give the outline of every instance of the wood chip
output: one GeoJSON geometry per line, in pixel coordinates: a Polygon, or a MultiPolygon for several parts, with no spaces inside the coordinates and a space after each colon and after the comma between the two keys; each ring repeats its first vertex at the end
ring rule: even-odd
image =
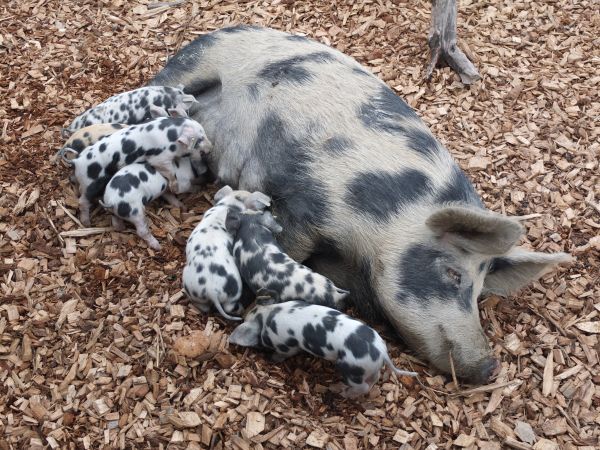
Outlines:
{"type": "Polygon", "coordinates": [[[251,438],[263,432],[265,428],[265,419],[264,415],[259,412],[249,412],[246,417],[246,425],[245,429],[248,437],[251,438]]]}

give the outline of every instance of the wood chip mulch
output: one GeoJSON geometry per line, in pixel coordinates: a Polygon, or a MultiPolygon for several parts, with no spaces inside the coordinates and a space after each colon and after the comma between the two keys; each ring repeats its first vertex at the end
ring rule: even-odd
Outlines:
{"type": "Polygon", "coordinates": [[[483,77],[469,89],[447,68],[437,69],[430,84],[423,80],[428,61],[429,1],[179,1],[172,4],[117,0],[83,1],[25,0],[2,2],[0,14],[0,449],[209,448],[219,449],[318,448],[354,450],[360,448],[598,449],[600,434],[600,292],[599,77],[600,17],[594,0],[514,1],[462,0],[459,5],[458,42],[483,77]],[[275,366],[255,352],[226,346],[232,324],[195,312],[180,291],[185,239],[209,204],[210,192],[182,197],[190,211],[184,212],[157,202],[149,211],[154,233],[164,246],[161,252],[150,251],[133,233],[112,233],[108,215],[98,211],[92,218],[95,228],[81,231],[75,220],[78,205],[65,168],[50,160],[62,143],[59,128],[77,113],[115,93],[144,85],[181,46],[201,33],[234,23],[258,24],[303,33],[353,55],[407,99],[468,172],[489,209],[511,215],[529,215],[524,246],[544,252],[567,251],[578,257],[573,265],[546,276],[510,299],[489,298],[481,303],[482,321],[503,369],[494,384],[481,387],[458,386],[411,356],[388,330],[384,332],[397,366],[419,370],[425,387],[386,375],[363,402],[346,402],[326,389],[338,379],[330,363],[301,356],[275,366]],[[173,351],[174,341],[195,331],[206,336],[203,354],[193,359],[173,351]]]}

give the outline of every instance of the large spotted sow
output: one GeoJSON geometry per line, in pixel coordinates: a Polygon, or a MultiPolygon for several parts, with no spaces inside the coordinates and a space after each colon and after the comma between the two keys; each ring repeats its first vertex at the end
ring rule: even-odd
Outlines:
{"type": "Polygon", "coordinates": [[[340,308],[349,292],[338,288],[328,279],[322,275],[314,272],[309,268],[295,261],[285,254],[275,239],[275,235],[282,231],[282,227],[275,221],[270,212],[263,212],[259,214],[230,212],[226,220],[226,229],[235,236],[233,252],[237,266],[243,279],[255,294],[267,294],[281,302],[301,298],[308,303],[340,308]]]}
{"type": "Polygon", "coordinates": [[[186,93],[194,95],[199,103],[191,116],[202,123],[215,146],[208,165],[224,182],[241,189],[262,191],[273,198],[273,211],[284,228],[278,239],[288,254],[332,279],[339,286],[351,291],[352,300],[365,316],[383,315],[391,322],[405,341],[443,371],[450,371],[450,352],[457,375],[475,382],[486,382],[499,368],[479,322],[477,299],[485,291],[508,295],[570,257],[564,254],[539,254],[516,246],[524,228],[515,220],[486,210],[473,185],[415,112],[385,84],[350,57],[315,41],[269,29],[244,26],[228,28],[200,36],[173,56],[151,83],[158,85],[183,85],[186,93]]]}
{"type": "Polygon", "coordinates": [[[267,301],[254,307],[245,317],[245,322],[237,327],[230,336],[229,342],[243,346],[263,348],[271,352],[271,359],[276,362],[280,362],[303,351],[336,363],[346,385],[341,394],[346,397],[351,398],[366,394],[379,379],[381,369],[384,364],[397,375],[408,376],[417,376],[416,372],[403,371],[396,368],[388,355],[386,343],[377,332],[363,323],[329,307],[311,304],[303,301],[290,301],[279,303],[267,301]]]}
{"type": "Polygon", "coordinates": [[[136,125],[117,131],[111,135],[103,138],[85,149],[74,159],[67,161],[75,167],[75,174],[79,187],[80,220],[85,226],[90,224],[90,209],[92,202],[102,195],[107,184],[118,169],[132,163],[146,161],[169,181],[169,187],[173,193],[179,191],[177,180],[175,176],[173,162],[176,158],[189,157],[196,160],[201,160],[203,152],[208,150],[210,144],[201,125],[194,120],[183,118],[159,118],[144,124],[136,125]]]}

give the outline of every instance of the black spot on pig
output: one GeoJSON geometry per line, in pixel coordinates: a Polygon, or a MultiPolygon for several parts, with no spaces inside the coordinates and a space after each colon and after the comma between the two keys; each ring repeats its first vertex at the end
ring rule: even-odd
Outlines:
{"type": "Polygon", "coordinates": [[[369,327],[365,325],[361,325],[352,333],[348,336],[344,342],[345,347],[350,351],[355,358],[361,358],[367,355],[375,338],[374,331],[369,327]]]}
{"type": "Polygon", "coordinates": [[[141,101],[140,99],[140,105],[142,108],[146,108],[148,105],[148,101],[145,97],[142,97],[141,101]]]}
{"type": "Polygon", "coordinates": [[[236,26],[226,27],[219,30],[217,31],[220,33],[232,34],[234,33],[252,31],[258,31],[262,29],[263,28],[255,26],[249,25],[241,24],[236,26]]]}
{"type": "Polygon", "coordinates": [[[226,277],[227,276],[227,272],[224,266],[220,264],[211,263],[209,266],[209,271],[214,274],[217,274],[222,277],[226,277]]]}
{"type": "Polygon", "coordinates": [[[297,339],[293,338],[288,338],[285,343],[287,346],[292,348],[297,347],[299,343],[297,339]]]}
{"type": "Polygon", "coordinates": [[[101,143],[98,148],[100,153],[102,153],[106,151],[107,147],[107,143],[101,143]]]}
{"type": "Polygon", "coordinates": [[[91,152],[89,152],[88,154],[87,152],[86,158],[89,160],[91,160],[93,156],[91,152]]]}
{"type": "Polygon", "coordinates": [[[86,144],[80,139],[76,139],[71,143],[70,148],[71,148],[79,153],[83,151],[86,147],[86,144]]]}
{"type": "Polygon", "coordinates": [[[341,314],[340,313],[336,311],[328,311],[328,314],[323,318],[322,322],[325,329],[330,332],[333,332],[337,324],[338,320],[337,315],[341,314]],[[329,314],[333,312],[338,314],[329,314]]]}
{"type": "Polygon", "coordinates": [[[409,169],[397,172],[391,172],[376,171],[360,173],[351,180],[347,186],[347,191],[344,198],[347,204],[360,214],[368,214],[379,220],[388,220],[407,206],[417,201],[431,191],[431,181],[424,173],[414,169],[409,169]]]}
{"type": "Polygon", "coordinates": [[[323,149],[329,153],[333,155],[341,155],[343,154],[353,147],[353,143],[349,138],[342,136],[335,136],[326,140],[323,145],[323,149]]]}
{"type": "Polygon", "coordinates": [[[274,333],[277,333],[277,320],[276,322],[275,317],[279,312],[283,311],[281,307],[277,306],[272,309],[269,313],[266,319],[265,325],[271,329],[274,333]]]}
{"type": "Polygon", "coordinates": [[[167,131],[167,137],[170,142],[174,142],[177,140],[178,136],[177,130],[172,128],[167,131]]]}
{"type": "Polygon", "coordinates": [[[139,173],[139,179],[143,182],[147,182],[149,178],[148,177],[147,173],[142,171],[142,172],[139,173]]]}
{"type": "Polygon", "coordinates": [[[102,166],[98,163],[96,162],[92,162],[87,168],[87,175],[89,178],[94,180],[97,179],[99,175],[102,170],[102,166]]]}
{"type": "Polygon", "coordinates": [[[137,149],[125,157],[125,163],[128,164],[134,163],[137,160],[143,156],[144,156],[144,151],[140,149],[137,149]]]}
{"type": "Polygon", "coordinates": [[[231,298],[233,298],[238,294],[239,290],[239,286],[237,281],[233,275],[227,274],[226,282],[224,286],[224,292],[231,298]]]}
{"type": "Polygon", "coordinates": [[[431,158],[437,153],[441,151],[441,146],[431,133],[427,129],[423,129],[412,127],[406,129],[406,136],[410,148],[416,152],[422,154],[431,158]]]}
{"type": "Polygon", "coordinates": [[[389,133],[399,133],[404,134],[408,131],[405,125],[407,121],[413,121],[420,122],[420,120],[414,111],[398,96],[387,86],[381,86],[377,93],[359,107],[358,116],[362,123],[368,128],[389,133]]]}
{"type": "Polygon", "coordinates": [[[151,197],[143,196],[142,199],[142,204],[145,206],[152,200],[151,197]]]}
{"type": "Polygon", "coordinates": [[[125,194],[133,189],[138,187],[140,183],[140,179],[136,176],[130,173],[127,173],[122,175],[118,175],[112,178],[110,182],[110,187],[114,189],[118,189],[120,195],[122,198],[125,194]]]}
{"type": "Polygon", "coordinates": [[[286,35],[286,40],[298,42],[304,42],[309,40],[307,37],[299,35],[288,35],[287,37],[286,35]]]}
{"type": "Polygon", "coordinates": [[[262,78],[272,83],[287,82],[295,84],[303,84],[313,79],[315,75],[302,65],[308,62],[323,63],[335,60],[335,56],[331,53],[326,51],[320,51],[303,55],[299,55],[274,62],[268,64],[258,73],[258,77],[262,78]]]}
{"type": "Polygon", "coordinates": [[[289,351],[289,347],[287,345],[283,344],[278,344],[277,347],[279,351],[283,353],[287,353],[289,351]]]}
{"type": "Polygon", "coordinates": [[[128,155],[135,151],[137,146],[134,140],[124,138],[121,142],[122,146],[122,152],[127,155],[128,155]]]}
{"type": "Polygon", "coordinates": [[[363,377],[365,372],[363,368],[358,366],[352,365],[344,361],[336,362],[336,367],[340,374],[342,375],[344,382],[349,383],[359,384],[363,383],[363,377]]]}
{"type": "Polygon", "coordinates": [[[147,125],[146,130],[148,131],[152,131],[154,127],[151,123],[150,125],[147,125]]]}
{"type": "Polygon", "coordinates": [[[484,206],[472,183],[464,172],[455,164],[452,169],[452,172],[448,181],[442,191],[437,194],[436,201],[439,204],[450,202],[462,202],[477,206],[477,207],[484,208],[484,206]]]}
{"type": "Polygon", "coordinates": [[[122,111],[125,111],[127,109],[127,105],[125,104],[121,104],[119,109],[122,111]]]}
{"type": "Polygon", "coordinates": [[[124,202],[119,202],[117,210],[117,213],[119,217],[126,218],[130,216],[131,212],[131,207],[128,203],[124,202]]]}
{"type": "Polygon", "coordinates": [[[314,327],[311,323],[304,325],[302,334],[303,340],[303,347],[312,353],[317,356],[323,357],[324,353],[323,349],[327,343],[327,333],[325,329],[322,325],[318,324],[314,327]]]}
{"type": "Polygon", "coordinates": [[[416,244],[411,246],[401,255],[398,267],[399,277],[398,292],[396,296],[397,301],[404,304],[411,301],[427,305],[437,300],[442,301],[453,301],[458,304],[461,310],[468,312],[472,309],[471,299],[472,293],[472,285],[464,287],[456,284],[446,273],[447,268],[452,262],[451,256],[446,254],[439,250],[422,244],[416,244]]]}
{"type": "Polygon", "coordinates": [[[120,129],[125,128],[120,124],[111,124],[112,128],[119,130],[120,129]]]}

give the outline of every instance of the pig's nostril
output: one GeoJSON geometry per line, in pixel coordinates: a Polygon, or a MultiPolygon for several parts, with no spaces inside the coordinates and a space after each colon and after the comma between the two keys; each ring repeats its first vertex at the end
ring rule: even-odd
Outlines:
{"type": "Polygon", "coordinates": [[[494,358],[490,358],[485,363],[482,371],[483,379],[486,380],[491,380],[499,374],[501,366],[499,360],[494,358]]]}

